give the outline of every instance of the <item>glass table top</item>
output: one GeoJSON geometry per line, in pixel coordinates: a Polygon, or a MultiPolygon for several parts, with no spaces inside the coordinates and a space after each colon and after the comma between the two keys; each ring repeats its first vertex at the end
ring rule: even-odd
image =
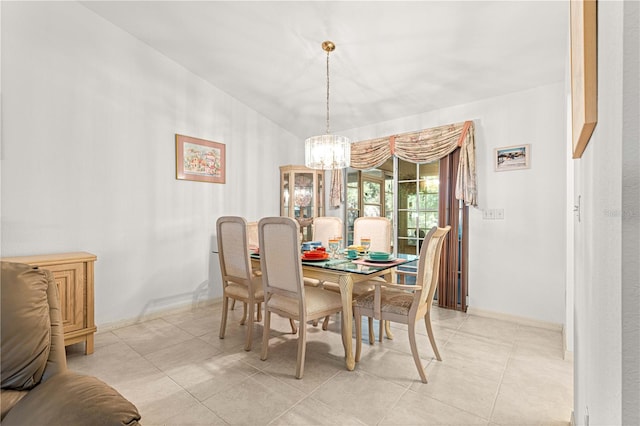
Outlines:
{"type": "MultiPolygon", "coordinates": [[[[398,254],[394,261],[388,262],[380,263],[369,262],[363,259],[350,260],[346,258],[330,259],[322,261],[312,261],[310,262],[302,260],[302,265],[306,266],[360,274],[367,275],[416,261],[420,258],[416,255],[402,254],[398,254]]],[[[255,259],[259,259],[259,254],[253,253],[250,256],[255,259]]]]}

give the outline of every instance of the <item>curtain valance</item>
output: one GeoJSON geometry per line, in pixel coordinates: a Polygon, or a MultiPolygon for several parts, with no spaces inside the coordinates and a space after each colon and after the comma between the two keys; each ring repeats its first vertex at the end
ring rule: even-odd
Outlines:
{"type": "Polygon", "coordinates": [[[358,169],[370,169],[380,166],[389,158],[394,155],[403,160],[416,163],[427,163],[447,156],[457,148],[461,148],[459,165],[457,173],[456,198],[463,201],[467,205],[477,206],[477,200],[474,130],[472,120],[460,123],[450,124],[414,132],[355,142],[351,146],[351,167],[358,169]]]}

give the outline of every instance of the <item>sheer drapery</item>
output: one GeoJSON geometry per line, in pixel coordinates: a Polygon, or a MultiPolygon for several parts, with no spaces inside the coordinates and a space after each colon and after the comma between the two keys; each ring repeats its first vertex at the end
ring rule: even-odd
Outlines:
{"type": "Polygon", "coordinates": [[[344,200],[343,179],[343,174],[342,169],[333,169],[331,178],[330,199],[330,207],[339,207],[344,200]]]}
{"type": "Polygon", "coordinates": [[[450,124],[414,132],[356,142],[351,144],[351,167],[358,169],[368,169],[378,167],[393,155],[404,160],[416,163],[426,163],[437,160],[447,156],[457,148],[461,148],[459,165],[457,175],[456,197],[464,201],[466,205],[477,206],[477,200],[474,129],[472,120],[460,123],[450,124]]]}

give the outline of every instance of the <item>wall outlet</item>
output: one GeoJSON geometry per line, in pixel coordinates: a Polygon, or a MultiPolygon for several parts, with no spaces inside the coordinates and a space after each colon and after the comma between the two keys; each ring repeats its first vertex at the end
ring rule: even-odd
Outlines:
{"type": "Polygon", "coordinates": [[[495,219],[498,220],[504,220],[504,209],[502,208],[498,209],[495,209],[495,219]]]}
{"type": "Polygon", "coordinates": [[[487,209],[483,210],[483,219],[488,220],[494,220],[495,218],[495,210],[493,209],[487,209]]]}

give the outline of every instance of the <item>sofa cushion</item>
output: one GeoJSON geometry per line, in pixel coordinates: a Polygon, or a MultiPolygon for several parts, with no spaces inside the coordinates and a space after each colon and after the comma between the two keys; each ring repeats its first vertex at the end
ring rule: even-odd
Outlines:
{"type": "Polygon", "coordinates": [[[1,389],[26,390],[30,389],[40,382],[48,359],[50,348],[51,328],[47,296],[48,276],[46,271],[23,264],[7,262],[2,262],[0,282],[1,312],[1,344],[0,348],[1,370],[1,389]]]}
{"type": "Polygon", "coordinates": [[[0,422],[10,410],[25,396],[27,395],[29,391],[19,391],[8,389],[2,389],[0,392],[0,422]]]}
{"type": "Polygon", "coordinates": [[[38,424],[72,426],[79,425],[106,426],[139,425],[140,415],[135,406],[114,389],[95,377],[82,375],[67,371],[53,376],[29,392],[6,416],[2,422],[2,426],[19,425],[40,425],[38,424]]]}

